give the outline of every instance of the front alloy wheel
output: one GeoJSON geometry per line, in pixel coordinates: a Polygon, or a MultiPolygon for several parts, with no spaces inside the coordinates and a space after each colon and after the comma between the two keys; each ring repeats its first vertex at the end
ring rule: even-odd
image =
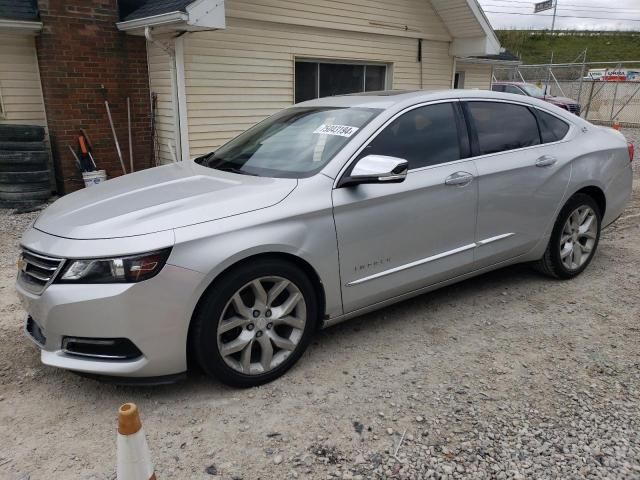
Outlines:
{"type": "Polygon", "coordinates": [[[290,281],[281,277],[274,276],[258,278],[240,288],[227,303],[218,323],[217,337],[219,352],[227,365],[237,371],[249,375],[263,374],[272,370],[282,364],[297,347],[302,337],[306,322],[306,304],[303,296],[298,287],[290,281]]]}
{"type": "Polygon", "coordinates": [[[190,331],[190,349],[205,372],[232,386],[249,387],[264,384],[284,374],[302,355],[309,343],[318,318],[317,294],[314,285],[305,272],[294,264],[275,258],[265,258],[242,264],[225,273],[213,283],[201,300],[190,331]]]}

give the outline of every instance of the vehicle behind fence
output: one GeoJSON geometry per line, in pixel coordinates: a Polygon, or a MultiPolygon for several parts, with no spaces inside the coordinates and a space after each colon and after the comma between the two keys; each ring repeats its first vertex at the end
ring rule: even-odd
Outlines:
{"type": "Polygon", "coordinates": [[[636,74],[640,68],[640,63],[581,63],[575,64],[523,65],[516,67],[495,68],[493,80],[525,82],[535,84],[547,90],[548,94],[570,98],[579,102],[581,106],[581,117],[596,123],[617,123],[640,127],[640,76],[636,74]],[[607,81],[600,78],[611,79],[607,81]]]}

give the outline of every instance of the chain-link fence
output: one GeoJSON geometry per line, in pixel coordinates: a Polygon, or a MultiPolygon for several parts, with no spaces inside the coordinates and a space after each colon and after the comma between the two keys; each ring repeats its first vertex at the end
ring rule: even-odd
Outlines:
{"type": "Polygon", "coordinates": [[[494,69],[494,80],[501,81],[525,82],[535,84],[551,95],[570,98],[577,101],[581,106],[582,117],[598,123],[617,123],[640,127],[640,78],[632,72],[640,72],[640,63],[621,62],[619,63],[593,63],[534,65],[523,65],[515,67],[499,68],[494,69]],[[632,80],[621,80],[624,78],[635,78],[632,80]]]}

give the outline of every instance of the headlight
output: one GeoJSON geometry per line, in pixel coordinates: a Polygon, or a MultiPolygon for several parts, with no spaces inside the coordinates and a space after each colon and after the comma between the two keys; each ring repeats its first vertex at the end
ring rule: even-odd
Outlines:
{"type": "Polygon", "coordinates": [[[134,283],[149,279],[156,275],[164,266],[171,250],[171,248],[138,255],[115,258],[104,258],[80,260],[68,260],[56,282],[61,283],[85,283],[90,284],[113,283],[134,283]]]}

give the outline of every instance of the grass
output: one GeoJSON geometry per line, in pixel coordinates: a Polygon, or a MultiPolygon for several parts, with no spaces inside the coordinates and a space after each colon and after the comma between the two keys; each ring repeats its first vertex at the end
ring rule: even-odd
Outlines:
{"type": "Polygon", "coordinates": [[[549,63],[552,50],[554,54],[554,63],[571,63],[587,48],[587,62],[632,61],[637,61],[640,66],[640,32],[603,32],[581,31],[561,31],[551,35],[550,32],[541,31],[501,30],[496,32],[503,46],[512,53],[521,57],[524,64],[540,64],[549,63]]]}

